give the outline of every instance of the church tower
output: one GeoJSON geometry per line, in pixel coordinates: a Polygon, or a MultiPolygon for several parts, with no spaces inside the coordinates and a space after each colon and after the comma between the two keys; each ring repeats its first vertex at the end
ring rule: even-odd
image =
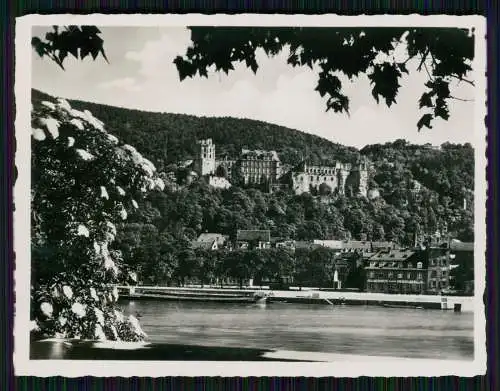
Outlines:
{"type": "Polygon", "coordinates": [[[194,163],[194,168],[197,173],[202,176],[207,175],[213,175],[215,172],[215,144],[212,143],[212,138],[207,138],[209,139],[197,140],[197,146],[196,157],[194,163]]]}

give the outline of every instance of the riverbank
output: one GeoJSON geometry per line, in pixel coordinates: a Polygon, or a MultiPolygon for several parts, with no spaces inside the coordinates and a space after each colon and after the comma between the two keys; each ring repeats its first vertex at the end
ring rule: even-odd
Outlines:
{"type": "Polygon", "coordinates": [[[456,310],[456,304],[462,312],[474,312],[474,297],[454,296],[420,295],[388,294],[382,293],[336,291],[324,291],[308,288],[301,290],[263,290],[251,287],[243,289],[211,288],[197,288],[191,287],[187,288],[171,287],[143,286],[139,287],[120,287],[120,296],[125,299],[132,299],[181,300],[186,294],[196,292],[198,296],[205,293],[208,301],[216,294],[250,296],[256,294],[266,294],[268,303],[297,303],[331,305],[372,305],[394,307],[449,310],[456,310]]]}

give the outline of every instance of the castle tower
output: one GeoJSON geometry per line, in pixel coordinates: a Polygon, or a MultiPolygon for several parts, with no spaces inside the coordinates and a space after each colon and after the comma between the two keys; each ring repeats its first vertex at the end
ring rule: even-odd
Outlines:
{"type": "Polygon", "coordinates": [[[215,161],[215,144],[212,143],[212,138],[200,140],[197,141],[197,151],[196,157],[194,163],[194,169],[200,176],[207,175],[214,175],[216,166],[215,161]]]}

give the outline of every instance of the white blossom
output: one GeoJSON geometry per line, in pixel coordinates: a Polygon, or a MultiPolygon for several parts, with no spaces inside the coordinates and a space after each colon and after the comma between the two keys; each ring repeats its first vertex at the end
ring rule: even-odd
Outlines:
{"type": "Polygon", "coordinates": [[[73,293],[72,288],[66,285],[62,287],[63,293],[66,297],[67,298],[71,300],[73,296],[73,293]]]}
{"type": "Polygon", "coordinates": [[[67,322],[67,318],[62,316],[61,315],[58,319],[59,324],[63,327],[65,326],[67,322]]]}
{"type": "Polygon", "coordinates": [[[77,302],[72,305],[71,309],[74,314],[77,315],[78,318],[83,318],[86,314],[86,306],[80,303],[77,302]]]}
{"type": "Polygon", "coordinates": [[[118,138],[113,135],[109,134],[105,135],[107,136],[108,140],[112,142],[114,144],[118,144],[119,141],[118,138]]]}
{"type": "Polygon", "coordinates": [[[116,341],[120,341],[120,338],[116,328],[114,325],[111,325],[110,327],[111,331],[113,334],[114,338],[116,341]]]}
{"type": "Polygon", "coordinates": [[[137,273],[133,272],[130,272],[129,275],[130,279],[135,282],[137,282],[137,273]]]}
{"type": "Polygon", "coordinates": [[[121,218],[123,219],[121,220],[126,220],[128,216],[127,211],[124,209],[122,209],[119,213],[121,218]]]}
{"type": "Polygon", "coordinates": [[[42,141],[46,139],[46,137],[45,133],[42,129],[38,128],[32,128],[32,135],[34,139],[38,141],[42,141]]]}
{"type": "Polygon", "coordinates": [[[152,171],[156,171],[156,168],[153,163],[149,160],[145,158],[142,159],[143,165],[144,165],[149,167],[152,171]]]}
{"type": "Polygon", "coordinates": [[[116,301],[117,301],[119,297],[119,293],[117,288],[116,285],[113,289],[112,294],[115,302],[116,301]]]}
{"type": "Polygon", "coordinates": [[[88,161],[94,159],[94,157],[92,154],[85,150],[81,149],[76,149],[76,151],[80,156],[82,159],[88,161]]]}
{"type": "Polygon", "coordinates": [[[51,102],[47,101],[42,101],[41,104],[53,110],[55,110],[56,107],[54,106],[56,105],[51,102]]]}
{"type": "Polygon", "coordinates": [[[129,315],[128,320],[128,322],[130,325],[134,330],[137,335],[145,337],[146,335],[140,326],[139,322],[136,317],[132,316],[134,315],[129,315]]]}
{"type": "Polygon", "coordinates": [[[156,186],[156,184],[155,180],[151,179],[152,178],[147,178],[147,179],[149,190],[153,190],[156,186]]]}
{"type": "Polygon", "coordinates": [[[156,178],[155,181],[156,186],[162,191],[164,190],[165,186],[165,185],[162,179],[160,178],[156,178]]]}
{"type": "Polygon", "coordinates": [[[56,139],[59,135],[59,122],[53,118],[49,117],[50,118],[44,118],[40,119],[40,121],[46,128],[54,139],[56,139]]]}
{"type": "Polygon", "coordinates": [[[74,118],[69,122],[73,125],[78,129],[80,130],[84,130],[84,126],[81,120],[77,119],[78,118],[74,118]]]}
{"type": "Polygon", "coordinates": [[[108,221],[107,220],[106,225],[113,234],[116,234],[116,227],[112,222],[108,221]]]}
{"type": "Polygon", "coordinates": [[[108,256],[109,257],[105,257],[104,262],[104,268],[107,270],[111,270],[114,272],[118,271],[117,270],[115,262],[108,256]]]}
{"type": "Polygon", "coordinates": [[[36,331],[40,330],[40,329],[36,321],[32,320],[31,322],[30,320],[30,331],[36,331]]]}
{"type": "Polygon", "coordinates": [[[122,148],[132,153],[137,153],[137,150],[132,146],[128,144],[124,144],[122,148]]]}
{"type": "Polygon", "coordinates": [[[94,240],[93,247],[94,245],[94,249],[97,255],[98,254],[99,254],[101,249],[100,245],[96,242],[94,240]]]}
{"type": "Polygon", "coordinates": [[[124,196],[126,194],[124,190],[119,186],[116,187],[116,188],[119,194],[119,195],[124,196]]]}
{"type": "Polygon", "coordinates": [[[154,175],[154,173],[153,171],[150,167],[146,165],[142,165],[142,168],[149,177],[150,175],[150,177],[154,175]]]}
{"type": "Polygon", "coordinates": [[[94,313],[96,317],[98,323],[102,325],[104,325],[104,316],[103,312],[99,309],[98,308],[94,308],[94,313]]]}
{"type": "Polygon", "coordinates": [[[74,116],[72,117],[77,117],[82,119],[86,119],[86,117],[84,113],[80,111],[75,109],[71,109],[70,111],[70,115],[74,116]]]}
{"type": "Polygon", "coordinates": [[[63,109],[69,112],[72,110],[72,109],[69,103],[66,99],[60,98],[58,98],[58,106],[63,109]]]}
{"type": "Polygon", "coordinates": [[[131,200],[133,206],[137,209],[138,208],[138,204],[137,203],[133,198],[132,201],[131,200]]]}
{"type": "Polygon", "coordinates": [[[100,324],[96,324],[95,327],[94,336],[99,340],[106,340],[106,337],[101,325],[100,324]]]}
{"type": "Polygon", "coordinates": [[[91,287],[90,290],[90,295],[92,299],[93,297],[94,301],[99,301],[99,299],[97,295],[97,293],[95,289],[96,288],[91,287]]]}
{"type": "Polygon", "coordinates": [[[125,321],[124,320],[123,314],[120,312],[116,310],[114,310],[114,314],[116,321],[121,322],[125,321]]]}
{"type": "Polygon", "coordinates": [[[109,199],[109,196],[107,191],[105,187],[103,186],[100,187],[101,194],[101,198],[109,199]]]}
{"type": "Polygon", "coordinates": [[[103,122],[95,118],[89,110],[84,110],[84,114],[85,118],[87,121],[89,123],[97,129],[103,131],[103,122]]]}
{"type": "Polygon", "coordinates": [[[101,253],[104,257],[108,257],[109,255],[108,244],[107,242],[103,242],[101,245],[101,253]]]}
{"type": "Polygon", "coordinates": [[[80,224],[77,229],[77,235],[82,236],[89,237],[90,233],[88,229],[84,225],[80,224]]]}
{"type": "Polygon", "coordinates": [[[49,318],[52,317],[53,312],[53,308],[51,304],[46,302],[43,302],[40,306],[40,308],[42,312],[45,316],[49,318]]]}
{"type": "Polygon", "coordinates": [[[76,140],[72,137],[68,137],[68,147],[72,147],[74,145],[75,141],[76,140]]]}

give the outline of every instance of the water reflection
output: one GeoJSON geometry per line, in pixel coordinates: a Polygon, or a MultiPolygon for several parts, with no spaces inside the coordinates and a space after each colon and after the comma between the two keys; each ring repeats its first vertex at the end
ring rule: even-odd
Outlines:
{"type": "Polygon", "coordinates": [[[141,324],[152,342],[162,342],[211,346],[240,347],[367,355],[380,355],[419,358],[446,359],[473,359],[473,313],[454,313],[450,311],[385,308],[368,306],[334,306],[286,304],[250,305],[246,306],[229,304],[146,301],[122,302],[123,309],[128,313],[141,313],[141,324]]]}

